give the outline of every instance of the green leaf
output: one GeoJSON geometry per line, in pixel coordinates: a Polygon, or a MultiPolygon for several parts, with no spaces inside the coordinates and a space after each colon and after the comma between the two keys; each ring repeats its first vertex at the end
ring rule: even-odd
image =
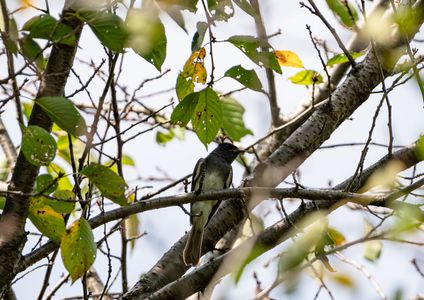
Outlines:
{"type": "Polygon", "coordinates": [[[170,130],[167,132],[158,131],[156,134],[156,142],[161,145],[164,145],[170,141],[174,138],[174,133],[170,130]]]}
{"type": "Polygon", "coordinates": [[[39,193],[43,191],[43,194],[50,194],[54,192],[57,188],[58,187],[58,183],[54,180],[53,176],[49,174],[42,174],[38,176],[37,176],[34,187],[34,193],[39,193]]]}
{"type": "Polygon", "coordinates": [[[126,238],[130,240],[130,241],[131,250],[133,250],[135,245],[135,241],[134,238],[136,238],[140,235],[139,226],[140,222],[137,214],[134,214],[129,216],[129,217],[125,219],[125,234],[126,238]]]}
{"type": "Polygon", "coordinates": [[[280,66],[277,59],[272,51],[271,52],[272,48],[270,44],[265,42],[262,42],[258,39],[252,36],[243,36],[240,35],[236,36],[232,36],[227,40],[239,49],[254,62],[260,66],[263,66],[271,69],[280,74],[282,73],[280,66]],[[264,51],[260,50],[261,46],[266,48],[270,51],[264,51]]]}
{"type": "Polygon", "coordinates": [[[238,81],[243,85],[246,87],[256,91],[262,91],[262,85],[256,73],[253,69],[251,70],[244,69],[241,65],[236,65],[238,66],[234,66],[225,72],[224,76],[230,77],[238,81]]]}
{"type": "Polygon", "coordinates": [[[60,246],[63,263],[70,275],[72,280],[75,281],[86,273],[94,262],[95,260],[97,247],[94,238],[90,225],[85,219],[81,218],[73,223],[64,235],[60,246]]]}
{"type": "Polygon", "coordinates": [[[415,151],[415,155],[418,161],[423,161],[424,159],[424,135],[421,135],[417,142],[416,143],[415,151]]]}
{"type": "Polygon", "coordinates": [[[318,84],[323,82],[322,76],[317,72],[313,70],[304,70],[297,73],[293,76],[288,78],[292,83],[301,85],[305,85],[318,84]]]}
{"type": "Polygon", "coordinates": [[[208,24],[204,22],[198,22],[196,25],[197,30],[193,37],[191,47],[192,52],[198,51],[198,50],[202,48],[202,45],[206,31],[208,27],[208,24]]]}
{"type": "Polygon", "coordinates": [[[36,99],[35,98],[35,102],[42,107],[43,110],[49,115],[50,119],[54,122],[61,128],[67,132],[76,136],[80,136],[86,133],[86,126],[85,121],[80,114],[73,104],[70,100],[64,97],[41,97],[36,99]]]}
{"type": "MultiPolygon", "coordinates": [[[[381,241],[377,240],[372,240],[364,243],[364,248],[363,257],[368,260],[372,262],[376,262],[379,258],[380,257],[383,245],[381,241]]],[[[365,234],[368,234],[373,228],[372,224],[365,220],[364,227],[365,234]]]]}
{"type": "Polygon", "coordinates": [[[244,11],[248,14],[254,17],[256,13],[252,6],[250,4],[248,0],[233,0],[234,3],[238,6],[244,11]]]}
{"type": "Polygon", "coordinates": [[[5,200],[6,202],[5,198],[0,196],[0,209],[3,210],[5,205],[5,200]]]}
{"type": "Polygon", "coordinates": [[[160,6],[163,9],[167,8],[168,9],[172,9],[187,10],[193,13],[197,11],[197,7],[198,0],[156,0],[156,1],[160,6]]]}
{"type": "Polygon", "coordinates": [[[223,119],[222,126],[225,132],[232,140],[236,141],[240,141],[241,138],[249,134],[253,134],[252,131],[246,128],[243,119],[243,117],[245,110],[244,108],[239,102],[232,98],[226,98],[222,100],[223,112],[223,119]]]}
{"type": "Polygon", "coordinates": [[[100,191],[102,196],[103,196],[122,206],[126,205],[128,204],[124,195],[127,185],[122,177],[121,177],[110,169],[104,166],[95,163],[91,163],[91,164],[83,169],[81,173],[90,179],[100,191]]]}
{"type": "Polygon", "coordinates": [[[325,227],[323,223],[319,221],[310,226],[310,227],[304,234],[295,240],[295,242],[291,245],[287,249],[280,258],[279,263],[278,272],[278,276],[280,277],[299,266],[303,262],[310,252],[314,247],[320,240],[324,231],[325,227]]]}
{"type": "Polygon", "coordinates": [[[217,134],[222,124],[223,115],[221,102],[218,96],[214,90],[208,87],[198,93],[198,102],[192,116],[192,124],[195,131],[201,142],[205,145],[213,141],[217,134]]]}
{"type": "Polygon", "coordinates": [[[62,238],[66,234],[66,229],[63,216],[57,212],[51,207],[44,202],[43,197],[38,197],[34,198],[31,198],[29,206],[29,218],[36,228],[43,234],[56,243],[59,244],[62,238]]]}
{"type": "Polygon", "coordinates": [[[229,21],[227,20],[234,16],[234,8],[232,3],[231,0],[208,0],[208,8],[213,21],[229,21]]]}
{"type": "Polygon", "coordinates": [[[79,12],[78,15],[79,18],[87,23],[93,32],[103,45],[108,48],[108,49],[119,53],[123,52],[128,37],[128,33],[124,21],[120,17],[113,13],[101,12],[86,11],[84,12],[79,12]]]}
{"type": "Polygon", "coordinates": [[[328,6],[336,16],[342,25],[343,25],[349,28],[354,26],[355,24],[358,20],[358,14],[354,6],[350,4],[347,0],[326,0],[328,6]]]}
{"type": "Polygon", "coordinates": [[[44,129],[40,127],[36,126],[30,126],[26,128],[22,127],[23,132],[22,143],[22,147],[21,149],[27,160],[32,164],[36,166],[45,166],[49,164],[55,157],[57,148],[56,143],[53,137],[44,129]]]}
{"type": "Polygon", "coordinates": [[[186,77],[181,73],[178,74],[176,85],[176,92],[177,96],[180,101],[184,99],[189,94],[193,93],[194,89],[194,84],[191,78],[190,77],[186,77]]]}
{"type": "MultiPolygon", "coordinates": [[[[61,190],[72,190],[73,188],[73,186],[70,181],[68,176],[62,176],[58,181],[58,189],[61,190]]],[[[65,170],[61,167],[58,165],[54,163],[52,163],[48,165],[47,169],[50,175],[51,174],[53,176],[59,176],[59,174],[66,174],[66,170],[65,170]]],[[[59,152],[59,157],[60,155],[60,149],[59,152]]]]}
{"type": "Polygon", "coordinates": [[[67,214],[71,213],[75,208],[75,195],[72,191],[68,190],[57,190],[53,193],[52,197],[58,200],[49,199],[49,204],[55,211],[60,213],[67,214]]]}
{"type": "Polygon", "coordinates": [[[130,37],[127,44],[138,54],[154,66],[160,71],[163,63],[166,57],[166,52],[167,40],[164,27],[158,16],[151,14],[148,10],[136,9],[132,9],[129,14],[127,20],[128,29],[130,33],[130,37]]]}
{"type": "Polygon", "coordinates": [[[39,70],[43,70],[45,66],[44,65],[44,59],[41,47],[34,40],[28,36],[25,36],[25,37],[19,40],[19,43],[21,51],[24,57],[28,59],[30,62],[35,61],[36,65],[39,70]]]}
{"type": "Polygon", "coordinates": [[[60,43],[72,46],[76,44],[76,38],[73,32],[72,28],[67,25],[61,23],[51,16],[46,14],[43,14],[32,18],[25,23],[22,29],[24,31],[29,31],[29,37],[34,38],[46,39],[51,40],[56,43],[60,43]]]}
{"type": "Polygon", "coordinates": [[[171,123],[176,124],[182,127],[184,127],[188,124],[191,119],[199,100],[199,92],[195,92],[188,95],[175,107],[171,115],[171,123]]]}
{"type": "MultiPolygon", "coordinates": [[[[349,62],[348,58],[347,57],[344,53],[341,53],[337,54],[327,61],[327,66],[332,66],[338,64],[349,62]]],[[[351,52],[350,55],[351,55],[353,59],[355,59],[364,55],[363,53],[359,52],[351,52]]]]}

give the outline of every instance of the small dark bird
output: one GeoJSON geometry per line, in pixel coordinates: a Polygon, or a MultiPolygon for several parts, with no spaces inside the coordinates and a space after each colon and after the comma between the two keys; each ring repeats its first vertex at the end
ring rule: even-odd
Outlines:
{"type": "MultiPolygon", "coordinates": [[[[230,187],[233,173],[231,164],[242,151],[232,144],[228,143],[222,143],[205,158],[199,159],[193,171],[192,180],[191,191],[197,194],[206,191],[226,189],[230,187]]],[[[203,235],[204,228],[217,209],[218,204],[218,200],[209,200],[191,203],[191,215],[190,220],[192,227],[186,244],[183,253],[183,257],[184,263],[188,266],[193,265],[197,265],[201,255],[203,235]]]]}

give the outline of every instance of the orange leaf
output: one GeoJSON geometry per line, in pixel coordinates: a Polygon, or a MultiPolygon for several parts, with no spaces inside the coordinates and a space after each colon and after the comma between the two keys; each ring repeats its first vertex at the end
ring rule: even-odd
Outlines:
{"type": "Polygon", "coordinates": [[[278,61],[281,66],[291,67],[300,68],[304,68],[303,64],[301,60],[297,54],[292,51],[288,50],[275,50],[274,53],[277,58],[278,61]]]}

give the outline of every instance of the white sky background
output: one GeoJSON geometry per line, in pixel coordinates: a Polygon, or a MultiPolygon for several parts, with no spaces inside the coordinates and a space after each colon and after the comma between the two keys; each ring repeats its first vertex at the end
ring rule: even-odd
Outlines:
{"type": "MultiPolygon", "coordinates": [[[[292,50],[299,55],[307,69],[322,70],[321,64],[311,42],[305,26],[310,24],[314,36],[327,41],[330,49],[340,52],[332,36],[318,18],[301,8],[298,1],[267,0],[260,3],[268,34],[272,34],[281,29],[282,34],[270,40],[274,48],[292,50]]],[[[170,177],[178,179],[191,172],[198,158],[206,156],[208,152],[193,133],[187,133],[184,141],[174,140],[164,147],[155,144],[155,131],[140,136],[125,146],[124,151],[135,159],[137,170],[125,167],[125,179],[133,186],[153,185],[149,182],[134,183],[133,179],[139,175],[143,177],[161,177],[158,167],[166,172],[170,177]]],[[[178,208],[169,208],[140,214],[141,230],[149,234],[137,241],[134,251],[129,253],[129,287],[133,285],[142,273],[148,271],[169,247],[189,229],[188,217],[178,208]]],[[[424,286],[409,260],[416,257],[424,267],[424,253],[422,248],[384,242],[383,255],[377,263],[370,263],[362,258],[363,245],[355,246],[344,252],[346,256],[353,258],[365,266],[381,286],[386,295],[391,297],[398,287],[405,287],[404,296],[410,297],[424,292],[424,286]]],[[[301,184],[312,187],[327,187],[330,180],[337,184],[353,173],[357,165],[362,147],[347,147],[330,150],[317,150],[301,167],[301,184]]],[[[389,95],[392,107],[395,144],[405,145],[415,141],[423,130],[423,103],[416,83],[412,80],[389,95]]],[[[167,57],[162,69],[170,68],[171,72],[159,80],[148,83],[137,95],[145,95],[174,86],[177,74],[190,54],[190,45],[196,22],[203,19],[202,13],[197,16],[185,12],[188,35],[183,31],[166,15],[162,15],[168,41],[167,57]]],[[[263,287],[267,287],[275,277],[275,261],[267,268],[262,267],[284,247],[280,246],[261,257],[246,268],[239,284],[235,286],[230,278],[225,280],[218,286],[214,295],[215,299],[248,299],[253,297],[255,286],[251,272],[256,270],[263,287]]],[[[242,139],[241,145],[247,146],[266,133],[270,121],[268,103],[264,95],[248,90],[233,95],[246,107],[245,123],[255,134],[242,139]]],[[[354,113],[353,119],[342,124],[326,143],[365,142],[375,109],[382,95],[372,97],[354,113]]],[[[329,280],[325,280],[336,299],[379,299],[378,295],[363,274],[330,256],[330,262],[338,272],[352,275],[357,285],[355,293],[329,280]]],[[[219,78],[230,67],[239,64],[248,69],[255,68],[262,81],[263,87],[267,86],[264,72],[233,46],[227,43],[219,43],[214,46],[215,62],[215,78],[219,78]]],[[[123,71],[120,82],[131,91],[145,79],[159,75],[154,67],[130,50],[125,55],[123,71]]],[[[292,84],[286,79],[299,70],[283,68],[283,76],[276,74],[278,99],[283,113],[294,112],[307,95],[307,89],[292,84]]],[[[377,219],[365,214],[342,208],[330,215],[330,224],[345,234],[349,241],[363,235],[363,216],[375,223],[377,219]]],[[[227,23],[219,23],[213,32],[218,40],[223,40],[233,35],[247,34],[256,35],[253,19],[236,7],[236,16],[227,23]]],[[[88,61],[93,60],[98,64],[105,55],[102,47],[88,27],[85,26],[76,57],[88,61]]],[[[14,285],[14,289],[19,299],[33,299],[38,292],[44,275],[44,267],[32,273],[14,285]]],[[[277,299],[313,299],[319,285],[310,276],[304,275],[295,294],[285,295],[281,289],[277,289],[270,295],[277,299]]],[[[20,144],[20,131],[15,120],[14,107],[10,102],[2,115],[16,145],[20,144]]],[[[384,105],[373,136],[374,141],[383,143],[388,141],[387,112],[384,105]]],[[[267,226],[281,218],[273,208],[275,204],[269,202],[254,210],[260,217],[272,211],[265,221],[267,226]]],[[[81,283],[77,282],[62,288],[55,298],[81,295],[81,283]]],[[[146,106],[158,108],[169,102],[174,95],[170,94],[144,99],[146,106]]],[[[108,267],[106,257],[99,250],[94,266],[105,282],[108,267]]],[[[214,85],[217,91],[227,91],[241,87],[234,79],[226,78],[214,85]]],[[[370,147],[366,162],[367,166],[386,154],[386,149],[370,147]]],[[[332,14],[325,10],[325,15],[336,28],[343,41],[348,42],[350,32],[338,26],[332,14]]],[[[54,286],[64,272],[61,260],[57,259],[50,282],[50,287],[54,286]]],[[[16,16],[19,29],[30,16],[38,13],[30,8],[16,16]]],[[[116,234],[108,240],[113,254],[120,255],[120,239],[116,234]]],[[[89,87],[92,97],[97,100],[104,86],[98,80],[89,87]]],[[[85,81],[91,76],[92,70],[75,63],[75,69],[85,81]]],[[[63,1],[51,1],[53,14],[56,18],[63,5],[63,1]]],[[[235,163],[234,185],[239,185],[242,174],[242,168],[235,163]]],[[[69,94],[79,87],[73,76],[67,86],[66,90],[69,94]]],[[[89,100],[83,92],[71,99],[80,102],[89,100]]],[[[24,252],[28,252],[34,245],[35,238],[30,237],[24,252]]],[[[0,76],[5,77],[7,70],[1,60],[0,76]]],[[[113,277],[118,272],[119,264],[113,259],[113,277]]],[[[112,141],[108,146],[109,154],[115,154],[115,146],[112,141]]],[[[111,290],[120,291],[120,277],[111,290]]],[[[102,235],[104,229],[100,228],[95,231],[97,239],[102,235]]],[[[329,299],[328,294],[324,290],[318,299],[329,299]]],[[[11,11],[18,1],[7,1],[11,11]]],[[[315,1],[319,7],[325,7],[325,1],[315,1]]],[[[181,193],[181,185],[178,190],[171,191],[167,194],[181,193]]],[[[141,128],[137,127],[129,135],[135,134],[141,128]]],[[[423,241],[423,234],[414,238],[423,241]]],[[[210,69],[208,53],[206,67],[210,69]]],[[[34,1],[42,6],[43,1],[34,1]]],[[[91,215],[99,214],[96,209],[91,215]]],[[[17,61],[18,68],[23,61],[17,61]]],[[[28,229],[33,230],[29,221],[28,229]]],[[[86,124],[90,124],[89,116],[86,124]]]]}

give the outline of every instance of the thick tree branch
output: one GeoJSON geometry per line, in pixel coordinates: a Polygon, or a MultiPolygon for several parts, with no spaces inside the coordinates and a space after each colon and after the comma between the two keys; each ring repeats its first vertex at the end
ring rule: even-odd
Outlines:
{"type": "MultiPolygon", "coordinates": [[[[326,140],[330,137],[331,133],[363,103],[367,100],[371,92],[381,81],[381,72],[378,60],[371,51],[361,63],[357,65],[356,71],[349,74],[341,86],[334,91],[331,103],[327,105],[323,105],[314,112],[307,121],[294,132],[267,160],[257,166],[254,173],[246,182],[246,186],[276,186],[295,170],[326,140]]],[[[156,289],[179,278],[186,269],[183,264],[180,255],[186,237],[183,237],[165,254],[149,272],[145,274],[127,295],[128,299],[138,297],[148,296],[156,289]]],[[[244,219],[245,205],[236,200],[230,200],[221,204],[205,231],[203,252],[213,249],[216,243],[225,233],[238,224],[244,219]]],[[[391,47],[395,47],[396,51],[392,53],[392,64],[383,65],[384,75],[388,75],[390,70],[401,54],[402,39],[398,35],[394,35],[391,47]]],[[[423,1],[418,1],[414,8],[420,18],[417,23],[420,27],[423,21],[423,1]]],[[[262,199],[257,199],[258,204],[262,199]]]]}
{"type": "MultiPolygon", "coordinates": [[[[25,194],[30,193],[40,168],[33,165],[31,165],[25,158],[21,151],[18,156],[12,177],[9,187],[9,191],[18,191],[24,193],[21,195],[10,193],[6,199],[6,203],[0,221],[0,260],[2,263],[0,266],[0,291],[2,291],[11,281],[14,276],[21,257],[21,252],[26,240],[24,229],[28,211],[28,198],[25,194]]],[[[47,66],[43,75],[37,97],[44,96],[63,96],[64,89],[77,47],[77,45],[71,46],[60,44],[55,44],[52,49],[47,66]]],[[[36,125],[50,131],[52,126],[52,122],[44,111],[36,103],[33,108],[29,122],[29,125],[36,125]]],[[[62,14],[61,21],[72,28],[77,39],[78,40],[82,27],[82,23],[76,18],[72,16],[72,10],[68,5],[70,1],[66,1],[62,14]]]]}

